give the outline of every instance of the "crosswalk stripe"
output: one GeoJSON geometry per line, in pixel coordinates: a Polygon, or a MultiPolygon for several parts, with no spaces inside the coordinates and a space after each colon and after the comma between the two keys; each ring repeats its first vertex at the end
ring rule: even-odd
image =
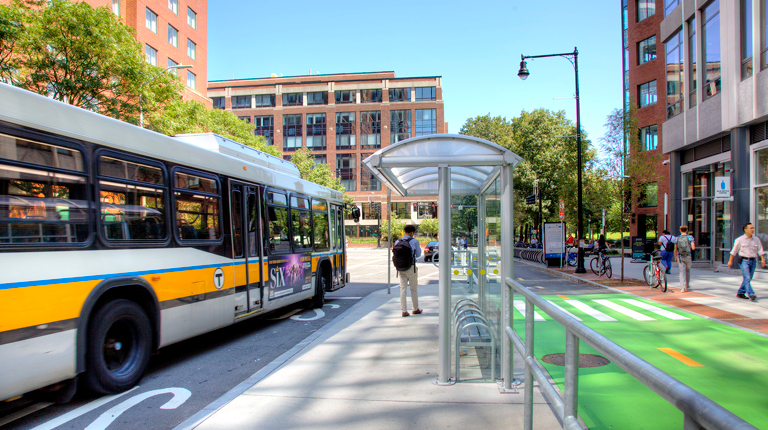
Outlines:
{"type": "MultiPolygon", "coordinates": [[[[514,300],[514,304],[515,308],[517,308],[519,312],[525,315],[526,309],[526,305],[525,301],[521,300],[514,300]]],[[[534,321],[546,321],[539,313],[534,311],[534,321]]]]}
{"type": "Polygon", "coordinates": [[[576,300],[565,300],[565,302],[575,307],[591,316],[600,321],[617,321],[616,319],[609,316],[604,313],[599,311],[580,301],[576,300]]]}
{"type": "Polygon", "coordinates": [[[636,320],[643,321],[653,321],[656,319],[651,317],[635,311],[613,302],[603,299],[597,299],[593,301],[630,317],[636,320]]]}
{"type": "Polygon", "coordinates": [[[633,299],[620,299],[623,301],[632,305],[645,309],[662,316],[675,320],[689,320],[690,318],[677,314],[637,300],[633,299]]]}
{"type": "Polygon", "coordinates": [[[571,313],[555,303],[550,301],[549,303],[563,312],[572,317],[578,321],[582,321],[582,319],[571,313]]]}

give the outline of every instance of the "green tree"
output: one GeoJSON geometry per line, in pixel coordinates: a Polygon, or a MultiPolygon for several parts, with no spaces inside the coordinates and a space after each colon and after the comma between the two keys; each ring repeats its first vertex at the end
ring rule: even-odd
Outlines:
{"type": "Polygon", "coordinates": [[[152,110],[178,98],[183,85],[174,73],[161,74],[163,69],[147,64],[141,45],[135,38],[133,29],[123,24],[107,7],[92,8],[88,3],[51,0],[47,2],[15,0],[1,12],[0,31],[12,38],[0,48],[4,59],[2,69],[6,79],[14,85],[83,108],[97,111],[113,118],[136,123],[139,111],[139,93],[142,92],[145,110],[152,110]]]}
{"type": "Polygon", "coordinates": [[[171,103],[163,110],[152,113],[149,117],[149,128],[162,134],[171,135],[191,133],[215,133],[274,156],[281,157],[282,153],[272,146],[268,146],[263,136],[254,135],[254,127],[230,112],[218,109],[207,109],[203,103],[196,101],[188,101],[178,100],[171,103]]]}
{"type": "Polygon", "coordinates": [[[439,220],[436,218],[429,219],[425,219],[419,224],[418,229],[420,232],[432,238],[436,237],[439,231],[439,220]]]}
{"type": "MultiPolygon", "coordinates": [[[[317,163],[311,148],[301,148],[292,154],[290,161],[297,166],[301,174],[301,178],[338,191],[346,192],[339,178],[333,176],[331,171],[327,164],[317,163]]],[[[351,196],[344,194],[344,202],[348,205],[352,204],[354,200],[351,196]]],[[[344,212],[348,215],[350,213],[344,212]]]]}
{"type": "MultiPolygon", "coordinates": [[[[402,232],[405,226],[405,222],[394,215],[391,216],[392,230],[392,235],[393,241],[401,237],[402,232]]],[[[380,240],[386,241],[389,233],[389,220],[383,219],[380,227],[382,239],[380,240]]]]}

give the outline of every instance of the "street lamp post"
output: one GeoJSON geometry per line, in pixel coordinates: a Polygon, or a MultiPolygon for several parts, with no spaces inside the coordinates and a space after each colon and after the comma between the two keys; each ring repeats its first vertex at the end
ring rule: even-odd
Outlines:
{"type": "Polygon", "coordinates": [[[164,69],[164,70],[147,81],[140,84],[139,91],[139,99],[140,121],[140,127],[144,128],[143,127],[143,109],[142,102],[143,94],[142,90],[144,86],[150,83],[163,74],[167,71],[173,69],[188,69],[194,67],[191,65],[176,65],[174,66],[170,66],[164,69]]]}
{"type": "MultiPolygon", "coordinates": [[[[584,236],[584,231],[582,209],[582,161],[581,138],[580,115],[579,81],[578,78],[578,51],[575,46],[573,53],[566,53],[543,55],[537,55],[531,56],[521,55],[521,60],[520,69],[517,75],[524,81],[530,74],[527,68],[526,59],[531,58],[560,57],[568,59],[574,67],[575,75],[576,120],[577,154],[577,163],[578,167],[577,178],[577,215],[578,221],[577,230],[578,240],[583,240],[584,236]]],[[[584,250],[580,245],[578,249],[577,267],[575,273],[580,274],[585,274],[586,272],[584,265],[584,250]]]]}

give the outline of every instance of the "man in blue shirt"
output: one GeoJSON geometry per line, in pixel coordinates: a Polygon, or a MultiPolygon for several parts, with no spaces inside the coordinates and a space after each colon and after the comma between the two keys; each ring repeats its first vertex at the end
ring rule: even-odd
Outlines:
{"type": "Polygon", "coordinates": [[[406,225],[403,231],[403,237],[399,240],[404,240],[408,242],[413,251],[413,263],[411,267],[404,271],[397,271],[400,282],[400,299],[402,316],[406,317],[410,315],[407,310],[407,290],[408,284],[410,284],[411,296],[413,308],[412,314],[421,314],[422,310],[418,308],[418,295],[417,291],[418,277],[418,271],[416,265],[416,259],[421,256],[421,250],[419,242],[413,237],[417,228],[412,225],[406,225]]]}

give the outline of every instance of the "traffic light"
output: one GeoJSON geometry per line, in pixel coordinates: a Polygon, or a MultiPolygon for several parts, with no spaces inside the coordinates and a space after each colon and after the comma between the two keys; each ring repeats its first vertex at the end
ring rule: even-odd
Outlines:
{"type": "Polygon", "coordinates": [[[526,197],[526,204],[529,205],[534,205],[536,202],[536,195],[534,194],[532,194],[526,197]]]}
{"type": "Polygon", "coordinates": [[[418,210],[418,205],[417,203],[413,203],[413,212],[417,212],[418,210]]]}
{"type": "Polygon", "coordinates": [[[351,214],[354,221],[355,222],[359,222],[360,218],[360,211],[359,207],[355,206],[352,209],[351,214]]]}

